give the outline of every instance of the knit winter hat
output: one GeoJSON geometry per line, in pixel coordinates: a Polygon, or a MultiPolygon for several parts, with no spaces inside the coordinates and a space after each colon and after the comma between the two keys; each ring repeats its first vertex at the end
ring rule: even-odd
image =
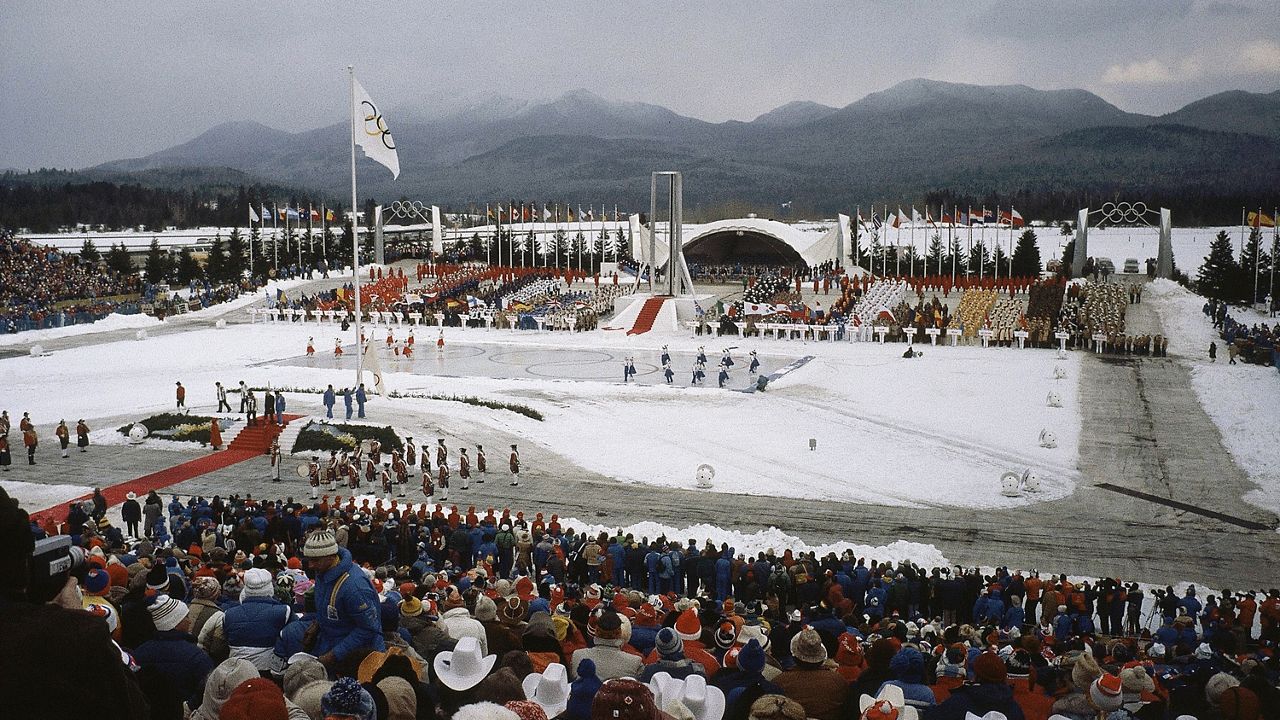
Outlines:
{"type": "Polygon", "coordinates": [[[892,659],[890,663],[890,669],[898,679],[910,682],[921,682],[924,674],[924,662],[923,655],[916,649],[912,647],[903,647],[892,659]]]}
{"type": "Polygon", "coordinates": [[[495,602],[487,596],[482,595],[477,598],[475,606],[474,615],[475,619],[482,622],[495,621],[497,616],[497,610],[495,602]]]}
{"type": "Polygon", "coordinates": [[[676,632],[682,640],[698,640],[701,636],[702,628],[701,623],[695,609],[690,607],[683,610],[675,623],[674,628],[676,632]]]}
{"type": "Polygon", "coordinates": [[[272,597],[274,593],[273,577],[270,571],[258,567],[245,572],[243,578],[244,586],[241,592],[241,598],[258,597],[272,597]]]}
{"type": "Polygon", "coordinates": [[[1094,706],[1100,710],[1111,711],[1119,710],[1123,703],[1122,694],[1122,682],[1119,676],[1104,672],[1090,686],[1089,694],[1090,700],[1094,706]]]}
{"type": "Polygon", "coordinates": [[[214,577],[206,576],[195,577],[192,587],[193,598],[216,601],[222,589],[220,585],[214,577]]]}
{"type": "Polygon", "coordinates": [[[680,659],[683,655],[683,642],[681,637],[674,629],[663,627],[656,635],[655,649],[663,659],[680,659]]]}
{"type": "Polygon", "coordinates": [[[813,664],[820,664],[826,661],[828,655],[820,635],[811,628],[806,628],[792,638],[790,646],[792,655],[796,660],[813,664]]]}
{"type": "Polygon", "coordinates": [[[416,617],[421,615],[423,611],[423,603],[415,596],[410,596],[401,602],[399,606],[401,614],[406,617],[416,617]]]}
{"type": "Polygon", "coordinates": [[[733,622],[726,620],[717,624],[714,636],[714,641],[717,648],[725,650],[733,646],[737,635],[736,628],[733,622]]]}
{"type": "Polygon", "coordinates": [[[737,653],[737,663],[740,670],[745,673],[757,673],[762,672],[766,663],[766,659],[764,651],[758,642],[754,638],[746,643],[737,653]]]}
{"type": "Polygon", "coordinates": [[[159,593],[167,591],[169,584],[169,576],[167,570],[164,565],[160,563],[156,563],[147,573],[147,588],[159,593]]]}
{"type": "Polygon", "coordinates": [[[1005,664],[997,654],[990,652],[984,652],[972,663],[976,681],[982,683],[1002,684],[1006,681],[1007,673],[1005,664]]]}
{"type": "Polygon", "coordinates": [[[1155,691],[1154,681],[1148,673],[1145,667],[1141,665],[1135,665],[1121,670],[1120,674],[1123,690],[1126,694],[1138,695],[1144,692],[1151,693],[1155,691]]]}
{"type": "Polygon", "coordinates": [[[158,595],[148,609],[157,630],[162,631],[172,630],[188,616],[189,610],[188,606],[183,602],[165,595],[158,595]]]}
{"type": "Polygon", "coordinates": [[[1004,658],[1008,677],[1018,678],[1029,677],[1031,668],[1031,655],[1024,649],[1020,648],[1004,658]]]}
{"type": "Polygon", "coordinates": [[[1074,685],[1083,691],[1088,689],[1093,681],[1100,675],[1102,671],[1092,653],[1086,651],[1079,654],[1076,658],[1071,670],[1071,678],[1074,685]]]}
{"type": "Polygon", "coordinates": [[[218,716],[222,720],[288,720],[289,714],[282,691],[268,679],[254,678],[246,680],[240,684],[222,706],[218,716]]]}
{"type": "Polygon", "coordinates": [[[569,720],[591,720],[592,702],[603,683],[598,678],[594,661],[585,658],[577,666],[578,679],[572,683],[565,712],[560,716],[569,720]]]}
{"type": "Polygon", "coordinates": [[[205,682],[202,703],[203,713],[213,717],[218,716],[221,708],[242,683],[260,677],[258,670],[251,662],[241,658],[229,658],[218,665],[209,673],[205,682]]]}
{"type": "Polygon", "coordinates": [[[1219,672],[1209,678],[1205,686],[1205,695],[1207,700],[1212,704],[1217,705],[1220,697],[1228,688],[1235,687],[1240,685],[1239,681],[1233,676],[1223,672],[1219,672]]]}
{"type": "Polygon", "coordinates": [[[320,701],[323,714],[326,718],[334,716],[356,720],[375,720],[375,706],[372,696],[354,678],[343,677],[333,684],[320,701]]]}
{"type": "Polygon", "coordinates": [[[304,558],[319,558],[337,555],[339,551],[335,536],[332,532],[325,530],[318,530],[307,536],[303,551],[304,558]]]}
{"type": "Polygon", "coordinates": [[[1227,720],[1238,720],[1255,719],[1261,717],[1261,704],[1258,695],[1253,691],[1245,687],[1238,686],[1226,689],[1219,697],[1218,705],[1222,717],[1227,720]]]}
{"type": "Polygon", "coordinates": [[[104,596],[111,584],[110,580],[110,576],[106,570],[100,569],[93,569],[87,573],[84,585],[84,594],[90,596],[104,596]]]}
{"type": "Polygon", "coordinates": [[[627,678],[616,678],[604,683],[594,697],[591,707],[591,720],[658,720],[659,712],[652,692],[649,687],[635,680],[627,678]]]}

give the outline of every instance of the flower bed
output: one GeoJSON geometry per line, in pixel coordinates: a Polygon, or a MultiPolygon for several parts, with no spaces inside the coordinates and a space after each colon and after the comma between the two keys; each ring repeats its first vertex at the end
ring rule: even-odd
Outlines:
{"type": "Polygon", "coordinates": [[[403,442],[390,426],[339,424],[311,421],[299,434],[290,452],[295,453],[326,453],[331,450],[340,451],[353,451],[358,443],[371,438],[377,438],[384,451],[403,450],[403,442]]]}

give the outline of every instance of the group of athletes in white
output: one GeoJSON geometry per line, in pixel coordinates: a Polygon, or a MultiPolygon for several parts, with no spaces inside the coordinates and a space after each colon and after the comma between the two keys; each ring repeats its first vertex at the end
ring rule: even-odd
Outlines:
{"type": "MultiPolygon", "coordinates": [[[[362,479],[375,494],[380,490],[388,499],[394,496],[406,498],[407,487],[417,471],[421,475],[421,489],[428,502],[447,499],[451,476],[448,448],[444,439],[438,439],[436,449],[436,470],[433,475],[429,449],[423,448],[420,453],[411,437],[406,437],[403,453],[398,448],[386,453],[377,438],[368,440],[367,445],[359,444],[353,452],[332,450],[326,463],[319,455],[312,456],[308,464],[299,468],[299,474],[305,471],[311,490],[311,498],[317,500],[322,483],[326,492],[332,492],[343,486],[350,490],[358,490],[362,479]]],[[[474,464],[465,447],[459,449],[457,469],[462,491],[469,490],[472,478],[478,483],[484,483],[489,471],[483,445],[476,445],[474,464]]],[[[521,462],[517,444],[511,444],[508,466],[511,486],[519,486],[521,462]]],[[[270,448],[272,481],[279,482],[284,458],[276,439],[270,448]]]]}

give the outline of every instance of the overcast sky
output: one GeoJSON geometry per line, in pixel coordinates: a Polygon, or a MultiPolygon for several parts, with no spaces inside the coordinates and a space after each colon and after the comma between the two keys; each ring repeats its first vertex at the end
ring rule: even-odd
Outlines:
{"type": "Polygon", "coordinates": [[[791,100],[812,100],[838,107],[913,77],[980,84],[1020,83],[1043,89],[1082,87],[1129,111],[1159,114],[1223,89],[1269,91],[1280,88],[1280,49],[1274,0],[1027,0],[836,2],[650,2],[646,0],[434,3],[422,2],[150,2],[5,0],[0,6],[0,156],[0,168],[85,167],[112,159],[141,156],[184,141],[223,121],[252,119],[293,132],[343,121],[347,94],[345,66],[354,62],[363,85],[383,107],[430,106],[493,93],[521,98],[549,98],[581,86],[609,99],[649,101],[704,120],[748,119],[791,100]]]}

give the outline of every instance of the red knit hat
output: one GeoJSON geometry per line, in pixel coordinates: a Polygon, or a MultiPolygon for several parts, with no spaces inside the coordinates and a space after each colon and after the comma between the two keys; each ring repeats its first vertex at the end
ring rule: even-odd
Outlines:
{"type": "Polygon", "coordinates": [[[698,615],[692,607],[688,607],[679,615],[674,627],[675,630],[681,639],[687,641],[700,639],[702,630],[698,615]]]}
{"type": "Polygon", "coordinates": [[[221,707],[219,714],[220,720],[288,720],[289,715],[281,689],[268,679],[252,678],[238,685],[221,707]]]}
{"type": "Polygon", "coordinates": [[[1007,676],[1006,665],[997,654],[990,652],[983,652],[974,662],[973,667],[976,680],[980,683],[989,683],[1000,684],[1006,682],[1007,676]]]}
{"type": "Polygon", "coordinates": [[[631,679],[620,678],[609,680],[603,684],[594,697],[591,704],[591,720],[657,720],[660,716],[650,687],[631,679]]]}

